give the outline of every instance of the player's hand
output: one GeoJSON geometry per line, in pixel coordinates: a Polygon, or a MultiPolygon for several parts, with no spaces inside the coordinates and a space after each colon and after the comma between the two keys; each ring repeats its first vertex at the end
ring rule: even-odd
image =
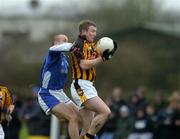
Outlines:
{"type": "Polygon", "coordinates": [[[113,40],[114,46],[114,47],[110,52],[109,49],[105,50],[102,55],[103,62],[104,61],[111,59],[115,52],[116,52],[117,48],[117,43],[114,41],[113,40]]]}
{"type": "Polygon", "coordinates": [[[113,41],[114,45],[114,47],[112,51],[113,51],[113,55],[116,51],[117,49],[117,42],[113,41]]]}
{"type": "Polygon", "coordinates": [[[7,113],[10,114],[12,113],[15,107],[14,105],[10,105],[7,110],[7,113]]]}
{"type": "Polygon", "coordinates": [[[6,122],[10,122],[12,120],[12,116],[10,114],[6,114],[5,117],[5,119],[8,121],[6,122]]]}
{"type": "Polygon", "coordinates": [[[110,50],[108,49],[104,51],[102,55],[103,62],[104,61],[111,59],[112,55],[112,51],[108,51],[110,50]]]}

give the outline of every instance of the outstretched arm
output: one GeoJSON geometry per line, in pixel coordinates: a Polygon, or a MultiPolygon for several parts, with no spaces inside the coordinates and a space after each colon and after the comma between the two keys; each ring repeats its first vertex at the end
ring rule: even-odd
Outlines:
{"type": "Polygon", "coordinates": [[[48,49],[51,51],[70,51],[72,46],[72,43],[64,43],[62,44],[54,45],[48,49]]]}

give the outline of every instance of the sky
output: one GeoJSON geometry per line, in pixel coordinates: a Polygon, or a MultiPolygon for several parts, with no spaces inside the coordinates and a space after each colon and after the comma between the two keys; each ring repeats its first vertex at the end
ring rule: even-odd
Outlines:
{"type": "Polygon", "coordinates": [[[180,0],[157,0],[160,1],[164,1],[164,3],[162,7],[162,10],[168,11],[179,12],[180,12],[180,0]]]}
{"type": "MultiPolygon", "coordinates": [[[[30,8],[29,4],[31,0],[0,0],[0,15],[4,15],[2,14],[9,15],[29,15],[33,14],[34,9],[30,8]]],[[[90,2],[92,2],[92,0],[37,0],[40,2],[40,6],[36,11],[36,13],[43,14],[49,6],[54,6],[65,7],[69,7],[71,3],[77,4],[72,8],[80,9],[85,6],[88,6],[90,2]]],[[[180,12],[180,0],[154,0],[158,3],[156,4],[160,4],[161,10],[160,12],[176,12],[176,13],[180,12]]],[[[118,0],[123,2],[125,0],[118,0]]],[[[98,0],[93,0],[93,1],[97,1],[98,0]]]]}
{"type": "Polygon", "coordinates": [[[85,6],[91,1],[89,0],[82,0],[81,3],[76,2],[80,0],[68,0],[68,3],[67,0],[38,0],[40,4],[38,9],[33,9],[30,6],[30,1],[32,0],[0,0],[0,15],[31,15],[36,10],[36,14],[42,14],[50,7],[59,7],[64,8],[69,7],[71,6],[69,5],[74,3],[76,7],[71,7],[73,8],[80,9],[85,6]]]}
{"type": "MultiPolygon", "coordinates": [[[[29,6],[30,0],[0,0],[0,15],[4,15],[2,14],[9,15],[27,15],[33,13],[33,9],[31,9],[30,4],[29,6]]],[[[63,0],[38,0],[40,1],[40,5],[39,9],[38,9],[40,13],[43,13],[50,4],[58,3],[56,2],[59,1],[65,1],[63,0]]]]}

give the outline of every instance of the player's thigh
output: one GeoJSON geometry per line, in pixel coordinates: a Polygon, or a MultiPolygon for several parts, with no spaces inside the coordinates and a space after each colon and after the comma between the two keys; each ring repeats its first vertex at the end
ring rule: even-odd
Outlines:
{"type": "Polygon", "coordinates": [[[69,120],[73,118],[77,118],[78,117],[78,113],[76,112],[78,112],[74,106],[72,105],[74,104],[69,103],[71,104],[67,104],[63,102],[61,103],[60,103],[52,108],[51,111],[54,115],[56,115],[59,119],[63,118],[61,119],[65,119],[69,120]]]}
{"type": "Polygon", "coordinates": [[[85,102],[83,104],[86,109],[99,113],[109,113],[110,115],[110,111],[111,112],[109,108],[100,97],[96,96],[97,97],[94,97],[90,99],[89,99],[85,102]]]}
{"type": "Polygon", "coordinates": [[[73,102],[69,103],[67,105],[72,108],[75,113],[79,115],[79,111],[77,105],[73,102]]]}

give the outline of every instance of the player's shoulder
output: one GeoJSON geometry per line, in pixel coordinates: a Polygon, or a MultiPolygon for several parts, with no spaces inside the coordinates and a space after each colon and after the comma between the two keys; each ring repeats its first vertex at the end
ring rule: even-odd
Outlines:
{"type": "Polygon", "coordinates": [[[0,86],[0,91],[5,92],[9,92],[8,88],[5,86],[0,86]]]}
{"type": "Polygon", "coordinates": [[[75,42],[74,43],[75,48],[76,47],[83,48],[84,46],[85,40],[86,42],[86,37],[84,36],[79,35],[75,42]]]}
{"type": "Polygon", "coordinates": [[[9,89],[5,86],[0,85],[0,89],[4,89],[7,90],[9,89]]]}

